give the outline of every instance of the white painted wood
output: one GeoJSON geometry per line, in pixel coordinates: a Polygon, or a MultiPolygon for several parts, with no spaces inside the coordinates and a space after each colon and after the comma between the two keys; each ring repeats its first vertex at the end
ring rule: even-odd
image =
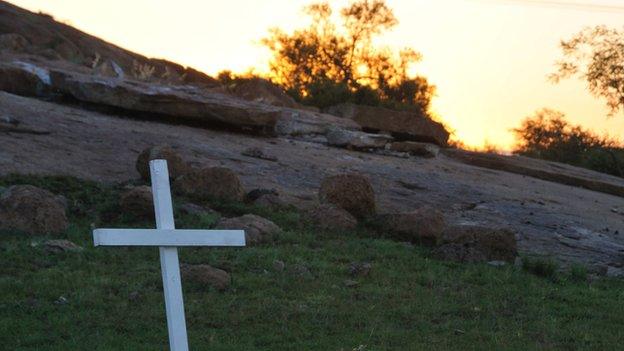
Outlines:
{"type": "Polygon", "coordinates": [[[93,234],[95,246],[159,246],[165,303],[170,347],[170,351],[188,351],[188,344],[185,320],[177,246],[245,246],[245,236],[242,230],[175,230],[167,163],[165,160],[152,160],[150,164],[153,197],[157,229],[94,229],[93,234]]]}
{"type": "MultiPolygon", "coordinates": [[[[159,248],[163,283],[170,349],[172,351],[188,351],[188,342],[180,274],[177,248],[174,246],[164,246],[159,248]]],[[[157,229],[164,229],[166,230],[175,229],[167,163],[165,160],[151,160],[150,165],[153,198],[157,229]]]]}
{"type": "Polygon", "coordinates": [[[245,236],[243,230],[165,230],[158,229],[156,230],[151,229],[96,229],[93,233],[95,246],[199,246],[213,246],[220,247],[225,246],[229,247],[231,246],[236,247],[245,246],[245,236]]]}

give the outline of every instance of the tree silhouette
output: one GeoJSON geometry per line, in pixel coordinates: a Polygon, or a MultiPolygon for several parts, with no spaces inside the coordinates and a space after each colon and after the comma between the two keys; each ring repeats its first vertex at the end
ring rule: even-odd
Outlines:
{"type": "Polygon", "coordinates": [[[421,60],[421,54],[410,48],[403,49],[397,54],[386,48],[377,48],[372,45],[372,38],[393,27],[398,23],[392,11],[383,0],[359,0],[340,10],[341,28],[332,21],[333,10],[328,3],[315,3],[304,8],[305,13],[312,19],[309,27],[296,30],[290,34],[276,28],[271,29],[269,36],[261,41],[274,53],[270,63],[271,79],[282,87],[298,101],[323,108],[341,102],[349,101],[369,105],[384,105],[397,108],[417,110],[426,113],[436,89],[423,77],[410,77],[408,71],[411,65],[421,60]]]}
{"type": "Polygon", "coordinates": [[[565,78],[576,76],[587,81],[590,92],[595,96],[605,98],[612,116],[620,110],[624,111],[624,32],[604,26],[597,26],[593,28],[586,28],[568,40],[560,43],[564,58],[557,62],[558,71],[550,77],[556,82],[565,78]]]}

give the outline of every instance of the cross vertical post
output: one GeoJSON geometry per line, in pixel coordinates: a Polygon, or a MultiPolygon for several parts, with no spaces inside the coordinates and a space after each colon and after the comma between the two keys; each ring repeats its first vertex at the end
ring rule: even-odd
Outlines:
{"type": "MultiPolygon", "coordinates": [[[[164,293],[170,349],[172,351],[188,351],[188,343],[180,273],[177,247],[173,246],[159,246],[164,293]]],[[[168,171],[166,160],[151,160],[150,165],[153,198],[157,229],[175,229],[168,171]]]]}

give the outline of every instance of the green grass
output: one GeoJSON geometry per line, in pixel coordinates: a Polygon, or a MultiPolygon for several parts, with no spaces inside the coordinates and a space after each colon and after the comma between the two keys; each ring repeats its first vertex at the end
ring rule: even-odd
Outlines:
{"type": "MultiPolygon", "coordinates": [[[[624,283],[616,280],[586,281],[580,267],[568,275],[555,272],[549,264],[532,261],[529,265],[544,277],[510,266],[498,268],[479,264],[457,264],[433,260],[426,249],[374,238],[362,230],[351,233],[316,232],[300,224],[298,213],[290,211],[275,213],[238,204],[212,204],[223,212],[232,215],[250,212],[262,214],[279,223],[286,230],[274,244],[240,249],[185,248],[180,250],[181,262],[195,264],[204,263],[225,269],[233,275],[232,287],[223,292],[183,281],[188,331],[192,350],[578,350],[619,350],[624,339],[624,283]],[[373,263],[370,276],[353,278],[348,274],[348,265],[353,261],[373,263]],[[313,274],[303,276],[291,273],[287,267],[303,263],[313,274]],[[280,272],[273,269],[274,260],[284,260],[287,269],[280,272]],[[359,284],[353,288],[345,285],[346,279],[355,279],[359,284]]],[[[66,238],[86,248],[80,253],[46,254],[38,243],[48,237],[0,232],[0,344],[11,350],[162,350],[168,347],[158,253],[156,248],[93,248],[91,241],[90,226],[112,226],[153,227],[153,222],[136,220],[120,213],[117,202],[120,186],[109,186],[67,178],[11,176],[0,179],[0,187],[21,183],[30,183],[65,195],[69,201],[70,230],[56,238],[66,238]],[[62,295],[68,303],[57,303],[62,295]]],[[[208,227],[215,223],[215,217],[182,216],[176,213],[178,228],[208,227]]]]}

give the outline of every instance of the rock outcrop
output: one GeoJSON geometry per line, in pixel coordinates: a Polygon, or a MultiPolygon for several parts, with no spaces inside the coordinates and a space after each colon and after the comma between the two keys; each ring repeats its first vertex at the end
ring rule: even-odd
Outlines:
{"type": "Polygon", "coordinates": [[[381,107],[357,105],[349,103],[345,103],[330,107],[326,112],[356,121],[366,131],[383,131],[391,133],[394,137],[400,140],[407,140],[427,142],[431,142],[441,146],[446,146],[449,138],[449,133],[442,124],[434,121],[428,117],[421,113],[404,111],[396,111],[381,107]]]}
{"type": "Polygon", "coordinates": [[[327,143],[332,146],[343,147],[356,150],[379,149],[384,149],[387,144],[391,142],[393,138],[389,136],[381,134],[373,134],[357,131],[353,131],[335,128],[333,128],[326,133],[327,143]]]}
{"type": "Polygon", "coordinates": [[[369,179],[364,175],[352,173],[326,177],[322,182],[319,191],[319,200],[323,203],[333,204],[347,211],[357,218],[365,218],[373,216],[376,212],[376,204],[374,191],[369,179]]]}
{"type": "Polygon", "coordinates": [[[0,229],[21,231],[27,234],[58,234],[63,232],[68,228],[69,224],[65,210],[65,202],[59,197],[46,190],[30,185],[16,185],[10,187],[4,191],[0,197],[0,229]]]}
{"type": "Polygon", "coordinates": [[[252,214],[247,214],[239,217],[229,218],[224,218],[219,221],[216,226],[217,229],[233,229],[244,230],[245,232],[246,245],[252,245],[270,242],[270,241],[274,240],[275,236],[281,232],[281,228],[271,221],[265,218],[252,214]]]}
{"type": "Polygon", "coordinates": [[[220,167],[208,167],[200,169],[195,169],[180,177],[175,181],[173,186],[174,190],[180,194],[193,198],[202,199],[209,199],[242,202],[245,196],[245,192],[238,176],[231,169],[220,167]]]}

